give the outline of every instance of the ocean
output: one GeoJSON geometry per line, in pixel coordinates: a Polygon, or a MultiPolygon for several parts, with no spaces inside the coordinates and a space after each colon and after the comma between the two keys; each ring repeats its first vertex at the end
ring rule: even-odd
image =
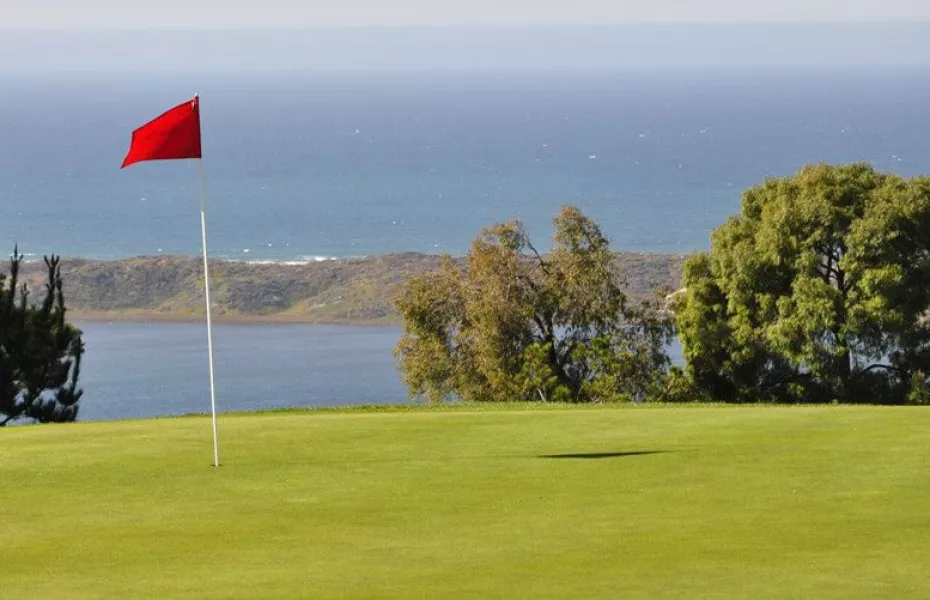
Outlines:
{"type": "MultiPolygon", "coordinates": [[[[391,352],[400,334],[400,329],[380,326],[263,325],[214,325],[217,410],[222,412],[289,407],[406,403],[407,391],[402,385],[391,352]]],[[[139,418],[210,412],[209,378],[205,324],[184,323],[119,323],[79,322],[87,348],[80,381],[84,391],[78,420],[87,421],[139,418]]]]}
{"type": "Polygon", "coordinates": [[[198,177],[194,161],[143,163],[120,172],[132,129],[199,92],[201,96],[211,255],[234,260],[309,260],[403,251],[464,253],[479,228],[517,216],[542,246],[551,235],[551,219],[566,202],[578,205],[597,220],[617,248],[638,251],[682,252],[709,247],[709,232],[738,209],[741,191],[771,175],[786,175],[811,162],[871,161],[879,168],[913,176],[930,165],[930,138],[923,129],[930,120],[930,69],[886,70],[574,73],[234,76],[0,76],[0,247],[18,243],[25,253],[106,258],[200,252],[198,177]]]}
{"type": "MultiPolygon", "coordinates": [[[[0,75],[0,247],[18,247],[33,260],[45,253],[96,258],[167,254],[197,255],[200,250],[198,175],[194,161],[145,163],[120,171],[132,129],[197,93],[201,94],[210,250],[215,258],[249,261],[309,261],[404,251],[463,254],[480,227],[518,216],[542,248],[551,234],[550,220],[563,204],[576,204],[597,220],[618,250],[676,252],[708,249],[710,231],[738,210],[741,191],[771,175],[788,175],[807,163],[864,161],[907,176],[925,172],[930,164],[930,69],[864,70],[448,74],[237,76],[0,75]]],[[[217,327],[218,402],[221,410],[317,405],[403,402],[407,398],[389,354],[400,332],[396,329],[255,325],[217,327]]],[[[83,324],[88,342],[81,419],[113,419],[202,412],[209,409],[204,331],[200,324],[83,324]]]]}

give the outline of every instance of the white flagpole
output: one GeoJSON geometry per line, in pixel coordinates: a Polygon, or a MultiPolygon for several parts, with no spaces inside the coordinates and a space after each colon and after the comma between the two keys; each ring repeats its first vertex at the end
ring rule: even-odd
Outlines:
{"type": "Polygon", "coordinates": [[[214,364],[210,290],[207,248],[205,205],[205,179],[202,158],[198,160],[200,175],[201,207],[201,224],[205,290],[205,297],[207,321],[207,328],[209,363],[210,386],[214,457],[214,466],[219,467],[217,416],[216,410],[214,364]]]}

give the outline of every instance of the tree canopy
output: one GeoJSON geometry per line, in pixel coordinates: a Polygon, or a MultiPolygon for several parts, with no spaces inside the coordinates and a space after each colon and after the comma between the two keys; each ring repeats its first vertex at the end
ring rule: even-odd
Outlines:
{"type": "Polygon", "coordinates": [[[77,387],[84,347],[80,331],[65,321],[66,311],[60,267],[60,260],[58,256],[45,257],[48,277],[44,296],[38,304],[30,303],[28,286],[19,283],[19,273],[22,257],[15,249],[11,260],[9,277],[0,273],[0,427],[16,419],[31,419],[40,423],[73,421],[77,418],[78,404],[83,392],[77,387]]]}
{"type": "Polygon", "coordinates": [[[453,397],[471,401],[540,401],[601,402],[642,398],[662,383],[668,367],[666,348],[672,331],[653,301],[637,304],[627,301],[607,240],[596,223],[575,207],[565,207],[554,220],[555,232],[553,249],[544,254],[536,249],[518,219],[484,229],[473,242],[463,269],[446,256],[439,271],[415,276],[407,282],[396,303],[406,329],[395,351],[404,380],[413,396],[424,396],[434,402],[453,397]]]}
{"type": "Polygon", "coordinates": [[[713,232],[711,252],[694,256],[685,266],[684,289],[675,302],[676,322],[692,384],[709,399],[735,402],[817,402],[821,401],[897,403],[923,401],[930,371],[930,326],[927,317],[930,306],[930,178],[907,178],[880,172],[865,164],[834,166],[822,164],[802,168],[794,177],[770,178],[743,193],[741,212],[713,232]]]}

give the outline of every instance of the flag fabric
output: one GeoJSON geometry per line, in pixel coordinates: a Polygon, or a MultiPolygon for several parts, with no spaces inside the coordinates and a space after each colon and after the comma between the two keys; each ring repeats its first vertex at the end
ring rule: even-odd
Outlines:
{"type": "Polygon", "coordinates": [[[171,109],[133,132],[130,149],[122,165],[121,169],[140,161],[202,158],[199,107],[199,99],[196,95],[194,98],[171,109]]]}

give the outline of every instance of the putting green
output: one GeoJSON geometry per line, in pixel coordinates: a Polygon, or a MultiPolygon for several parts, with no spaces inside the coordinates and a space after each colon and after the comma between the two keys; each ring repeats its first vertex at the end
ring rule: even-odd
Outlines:
{"type": "Polygon", "coordinates": [[[209,418],[191,418],[0,429],[0,598],[188,597],[192,598],[465,597],[536,598],[540,597],[929,598],[930,586],[930,411],[918,408],[798,407],[638,407],[552,410],[420,410],[396,414],[302,413],[220,417],[222,469],[213,469],[209,418]]]}

